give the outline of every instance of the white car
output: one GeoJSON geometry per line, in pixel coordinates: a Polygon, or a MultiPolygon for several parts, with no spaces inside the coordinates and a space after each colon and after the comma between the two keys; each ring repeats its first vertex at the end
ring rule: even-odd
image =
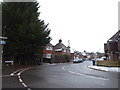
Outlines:
{"type": "Polygon", "coordinates": [[[99,61],[103,61],[105,59],[101,58],[97,58],[94,60],[99,61]]]}
{"type": "Polygon", "coordinates": [[[73,63],[79,63],[83,62],[83,59],[75,58],[73,61],[73,63]]]}

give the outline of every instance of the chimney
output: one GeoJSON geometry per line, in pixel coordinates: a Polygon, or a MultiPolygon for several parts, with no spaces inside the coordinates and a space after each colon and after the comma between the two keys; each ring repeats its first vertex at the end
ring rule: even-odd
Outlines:
{"type": "Polygon", "coordinates": [[[62,43],[62,40],[60,38],[59,43],[62,43]]]}
{"type": "Polygon", "coordinates": [[[68,45],[70,48],[70,40],[68,40],[68,45]]]}

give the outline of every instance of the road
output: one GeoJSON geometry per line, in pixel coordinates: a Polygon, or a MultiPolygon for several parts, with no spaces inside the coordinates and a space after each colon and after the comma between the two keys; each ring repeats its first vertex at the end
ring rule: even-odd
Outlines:
{"type": "Polygon", "coordinates": [[[92,64],[90,61],[85,61],[82,63],[77,64],[73,63],[69,63],[55,64],[44,64],[41,66],[34,67],[25,69],[22,69],[14,72],[9,75],[3,75],[2,80],[3,78],[2,84],[3,82],[3,88],[25,88],[25,86],[28,90],[32,90],[32,88],[118,88],[118,80],[120,80],[120,77],[118,77],[118,73],[114,72],[105,72],[91,69],[86,66],[88,66],[92,64]]]}

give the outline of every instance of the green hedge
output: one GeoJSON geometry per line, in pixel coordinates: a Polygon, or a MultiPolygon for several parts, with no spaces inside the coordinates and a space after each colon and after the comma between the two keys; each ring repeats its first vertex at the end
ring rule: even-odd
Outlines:
{"type": "Polygon", "coordinates": [[[114,67],[120,67],[120,61],[114,61],[110,60],[107,60],[103,61],[97,61],[96,64],[97,66],[101,66],[114,67]]]}

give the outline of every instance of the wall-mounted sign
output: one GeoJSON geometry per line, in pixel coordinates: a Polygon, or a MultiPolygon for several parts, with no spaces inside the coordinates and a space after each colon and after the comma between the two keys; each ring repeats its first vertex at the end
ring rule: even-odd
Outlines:
{"type": "Polygon", "coordinates": [[[6,41],[2,41],[1,39],[0,44],[6,44],[6,41]]]}

